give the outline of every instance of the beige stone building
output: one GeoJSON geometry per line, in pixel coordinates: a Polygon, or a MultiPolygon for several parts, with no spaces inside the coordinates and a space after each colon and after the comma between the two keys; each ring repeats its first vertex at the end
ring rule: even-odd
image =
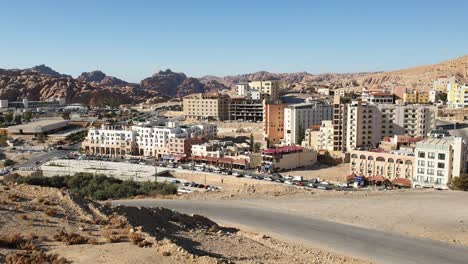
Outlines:
{"type": "Polygon", "coordinates": [[[228,112],[229,96],[224,94],[214,93],[207,94],[197,93],[199,94],[194,94],[184,97],[183,102],[183,112],[186,118],[190,120],[226,120],[228,117],[228,112]]]}
{"type": "Polygon", "coordinates": [[[280,85],[279,81],[275,80],[270,80],[266,81],[252,81],[248,83],[249,87],[252,92],[257,92],[260,94],[260,98],[252,98],[255,99],[264,99],[268,101],[277,101],[279,98],[280,89],[280,85]]]}
{"type": "Polygon", "coordinates": [[[403,178],[411,180],[413,179],[413,175],[415,160],[413,153],[394,151],[390,152],[386,152],[382,150],[366,151],[352,150],[350,153],[350,172],[359,175],[363,175],[367,177],[377,176],[381,176],[388,179],[403,178]]]}

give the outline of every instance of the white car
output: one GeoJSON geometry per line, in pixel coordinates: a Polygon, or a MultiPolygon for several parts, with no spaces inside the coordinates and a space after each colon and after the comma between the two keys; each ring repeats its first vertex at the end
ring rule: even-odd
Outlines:
{"type": "Polygon", "coordinates": [[[287,180],[283,183],[290,185],[294,185],[294,182],[289,180],[287,180]]]}
{"type": "Polygon", "coordinates": [[[239,176],[240,174],[236,172],[232,173],[233,176],[239,176]]]}

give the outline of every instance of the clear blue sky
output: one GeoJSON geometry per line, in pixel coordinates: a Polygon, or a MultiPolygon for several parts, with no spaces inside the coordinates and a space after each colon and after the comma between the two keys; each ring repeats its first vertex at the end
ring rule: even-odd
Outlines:
{"type": "Polygon", "coordinates": [[[319,1],[277,1],[205,0],[170,1],[66,0],[3,1],[0,10],[0,68],[24,68],[44,63],[60,72],[76,76],[82,72],[99,69],[108,74],[131,81],[138,81],[161,69],[169,68],[192,76],[237,74],[265,70],[275,72],[287,72],[306,71],[314,73],[370,71],[387,70],[432,63],[468,54],[468,0],[453,1],[417,0],[319,1]]]}

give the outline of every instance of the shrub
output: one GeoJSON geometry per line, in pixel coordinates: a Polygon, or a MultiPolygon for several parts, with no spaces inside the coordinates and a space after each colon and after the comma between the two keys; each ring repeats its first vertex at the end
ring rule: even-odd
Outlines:
{"type": "Polygon", "coordinates": [[[7,167],[14,165],[15,162],[9,159],[8,159],[4,161],[3,164],[6,168],[7,167]]]}
{"type": "Polygon", "coordinates": [[[80,244],[84,244],[88,242],[88,239],[78,234],[74,233],[68,233],[62,230],[58,233],[59,234],[54,235],[54,239],[61,242],[65,242],[68,245],[80,244]]]}
{"type": "Polygon", "coordinates": [[[108,177],[104,175],[95,175],[84,173],[78,173],[71,177],[67,176],[42,177],[18,177],[15,181],[19,183],[60,188],[64,187],[69,189],[69,190],[82,196],[97,200],[117,199],[126,198],[142,195],[155,195],[157,194],[168,195],[177,193],[177,186],[169,183],[144,182],[124,181],[114,178],[108,177]]]}
{"type": "Polygon", "coordinates": [[[40,263],[59,264],[63,264],[68,263],[66,259],[57,257],[59,255],[46,253],[44,251],[36,249],[37,250],[32,250],[24,252],[15,252],[11,253],[6,256],[6,264],[10,264],[31,263],[40,263]]]}
{"type": "Polygon", "coordinates": [[[0,238],[0,247],[13,248],[19,248],[20,244],[24,242],[25,241],[22,235],[18,233],[14,233],[14,234],[5,235],[1,235],[0,238]]]}
{"type": "Polygon", "coordinates": [[[468,191],[468,177],[454,177],[452,180],[450,187],[455,190],[459,190],[468,191]]]}

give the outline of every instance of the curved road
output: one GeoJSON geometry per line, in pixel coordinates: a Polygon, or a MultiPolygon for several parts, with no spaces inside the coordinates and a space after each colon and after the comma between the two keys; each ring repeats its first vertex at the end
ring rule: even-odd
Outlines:
{"type": "Polygon", "coordinates": [[[169,208],[188,214],[201,214],[221,223],[237,226],[258,232],[271,234],[319,248],[323,248],[343,254],[374,261],[378,263],[402,263],[414,264],[418,263],[435,264],[468,263],[468,249],[464,247],[427,239],[419,239],[381,231],[368,229],[327,221],[292,213],[285,213],[261,208],[261,204],[256,208],[245,205],[240,205],[233,201],[194,201],[145,199],[141,200],[128,200],[114,201],[114,204],[119,204],[131,206],[155,207],[160,206],[169,208]]]}

